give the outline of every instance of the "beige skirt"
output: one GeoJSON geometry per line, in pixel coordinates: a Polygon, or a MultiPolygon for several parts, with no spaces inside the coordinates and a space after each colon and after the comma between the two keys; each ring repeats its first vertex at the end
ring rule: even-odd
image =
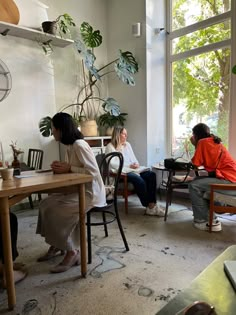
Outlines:
{"type": "MultiPolygon", "coordinates": [[[[69,194],[65,195],[61,194],[53,194],[40,202],[39,208],[39,212],[36,233],[40,235],[45,238],[46,243],[62,250],[71,250],[78,249],[80,244],[79,217],[79,207],[78,194],[76,193],[74,194],[69,194]]],[[[86,204],[89,204],[88,200],[86,200],[86,204]]],[[[89,197],[86,193],[86,199],[89,197]]]]}

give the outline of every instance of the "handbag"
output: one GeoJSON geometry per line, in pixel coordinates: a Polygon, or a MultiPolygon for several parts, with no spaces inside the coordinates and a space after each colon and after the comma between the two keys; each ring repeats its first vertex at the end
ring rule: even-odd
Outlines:
{"type": "Polygon", "coordinates": [[[165,168],[169,169],[176,170],[191,171],[189,170],[193,169],[193,164],[190,162],[178,161],[179,157],[177,158],[168,158],[164,159],[164,164],[165,168]]]}

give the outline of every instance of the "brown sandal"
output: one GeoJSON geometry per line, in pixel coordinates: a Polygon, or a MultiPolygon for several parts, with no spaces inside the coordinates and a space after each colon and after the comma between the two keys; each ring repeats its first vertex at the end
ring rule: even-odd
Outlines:
{"type": "Polygon", "coordinates": [[[52,258],[57,256],[60,255],[64,255],[65,253],[65,251],[59,249],[53,246],[50,246],[50,247],[47,253],[42,256],[41,256],[36,260],[39,262],[46,261],[52,259],[52,258]]]}

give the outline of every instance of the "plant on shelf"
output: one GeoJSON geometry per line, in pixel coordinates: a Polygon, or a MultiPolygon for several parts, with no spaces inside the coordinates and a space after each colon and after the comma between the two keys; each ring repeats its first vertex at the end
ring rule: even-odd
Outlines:
{"type": "Polygon", "coordinates": [[[107,129],[106,134],[109,135],[112,133],[114,125],[115,126],[124,126],[124,124],[126,120],[127,113],[121,113],[119,108],[118,107],[116,112],[116,109],[114,112],[114,109],[115,108],[107,106],[104,102],[103,106],[102,106],[105,113],[99,116],[98,119],[98,125],[107,129]]]}
{"type": "MultiPolygon", "coordinates": [[[[42,24],[42,28],[44,32],[49,34],[56,35],[58,28],[59,30],[59,34],[62,39],[63,35],[70,34],[70,27],[75,27],[76,25],[73,20],[73,19],[69,14],[65,13],[61,15],[60,15],[53,21],[44,21],[42,24]]],[[[50,55],[53,51],[53,48],[51,44],[52,40],[52,39],[45,40],[45,38],[44,37],[42,41],[40,37],[38,40],[39,47],[40,45],[46,55],[50,55]]]]}
{"type": "Polygon", "coordinates": [[[42,24],[43,31],[46,33],[54,34],[55,35],[57,31],[57,29],[59,29],[59,33],[62,38],[63,36],[63,34],[70,34],[70,28],[68,27],[75,27],[76,25],[73,20],[73,18],[67,13],[65,13],[60,15],[53,21],[44,21],[42,24]]]}
{"type": "MultiPolygon", "coordinates": [[[[120,122],[124,122],[125,114],[120,112],[120,107],[117,101],[111,97],[102,97],[100,91],[102,87],[104,77],[113,73],[124,83],[131,86],[135,86],[134,74],[138,72],[138,64],[135,58],[131,52],[119,50],[118,55],[115,59],[111,61],[99,68],[95,64],[96,58],[94,50],[102,44],[102,36],[99,30],[93,30],[93,28],[88,22],[83,22],[80,27],[80,37],[75,42],[76,47],[81,59],[82,77],[77,98],[74,103],[65,106],[59,111],[66,111],[71,110],[72,114],[80,124],[84,121],[90,120],[92,115],[94,119],[100,115],[109,113],[114,122],[118,116],[120,122]],[[102,108],[104,112],[100,112],[102,108]]],[[[51,135],[51,118],[48,116],[41,119],[39,123],[39,126],[41,134],[46,137],[51,135]]]]}

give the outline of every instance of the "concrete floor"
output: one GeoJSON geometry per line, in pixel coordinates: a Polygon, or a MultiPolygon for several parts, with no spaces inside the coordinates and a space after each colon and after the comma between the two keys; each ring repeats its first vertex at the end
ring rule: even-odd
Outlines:
{"type": "Polygon", "coordinates": [[[35,259],[47,250],[47,246],[42,238],[35,234],[37,218],[37,210],[17,210],[19,225],[19,237],[18,246],[20,254],[16,261],[25,263],[29,271],[27,278],[16,286],[17,304],[14,311],[7,312],[7,298],[5,290],[0,293],[0,314],[35,315],[78,315],[118,315],[122,314],[133,315],[154,315],[172,298],[182,290],[212,261],[229,246],[235,243],[235,233],[236,221],[234,217],[226,217],[222,219],[223,225],[223,231],[218,233],[210,233],[197,230],[192,225],[192,213],[189,208],[189,202],[183,199],[172,205],[168,219],[165,223],[163,218],[144,216],[143,211],[136,197],[132,196],[129,203],[129,215],[124,215],[123,200],[119,201],[123,225],[130,248],[130,252],[124,252],[123,244],[115,222],[109,226],[109,238],[104,238],[102,227],[94,227],[92,231],[93,237],[93,263],[88,266],[88,274],[86,279],[80,279],[80,267],[74,267],[65,273],[59,274],[50,274],[49,270],[51,266],[59,262],[61,258],[56,258],[51,261],[38,263],[35,259]]]}

